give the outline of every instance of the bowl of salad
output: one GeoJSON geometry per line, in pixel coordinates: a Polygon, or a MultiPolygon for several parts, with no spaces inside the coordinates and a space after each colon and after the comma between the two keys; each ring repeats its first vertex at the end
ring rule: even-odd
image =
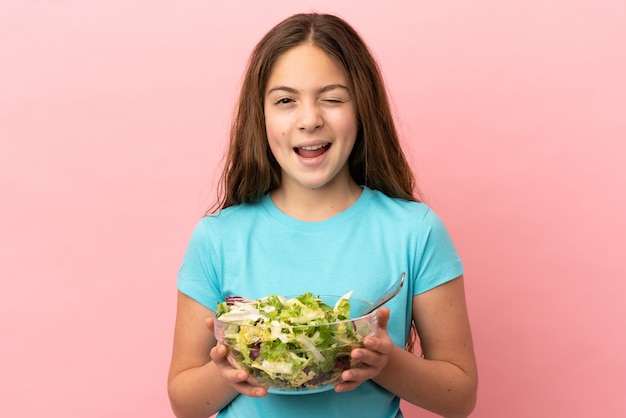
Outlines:
{"type": "Polygon", "coordinates": [[[269,393],[284,394],[299,394],[320,392],[332,389],[343,371],[360,365],[350,355],[352,349],[363,346],[364,337],[376,334],[378,328],[377,311],[352,319],[350,312],[364,312],[372,303],[351,297],[351,292],[342,296],[316,296],[310,292],[293,297],[273,295],[260,299],[252,300],[239,297],[230,297],[217,305],[214,330],[217,341],[226,346],[229,352],[228,359],[233,367],[247,371],[256,383],[267,388],[269,393]]]}

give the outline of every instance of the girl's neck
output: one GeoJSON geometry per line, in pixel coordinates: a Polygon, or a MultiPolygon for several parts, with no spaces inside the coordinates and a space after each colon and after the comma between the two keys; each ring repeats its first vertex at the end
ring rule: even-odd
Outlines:
{"type": "Polygon", "coordinates": [[[284,213],[296,219],[309,222],[314,222],[326,220],[346,210],[356,202],[362,193],[361,187],[351,177],[346,182],[332,182],[320,188],[312,189],[293,184],[283,184],[271,193],[272,200],[278,209],[284,213]]]}

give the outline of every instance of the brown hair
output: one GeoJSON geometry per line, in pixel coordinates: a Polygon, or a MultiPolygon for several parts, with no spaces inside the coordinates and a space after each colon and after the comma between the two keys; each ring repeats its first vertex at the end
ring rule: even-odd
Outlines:
{"type": "Polygon", "coordinates": [[[357,183],[379,191],[389,196],[415,201],[417,191],[413,174],[401,148],[380,70],[368,48],[356,31],[342,19],[332,15],[312,13],[294,15],[284,20],[269,31],[256,46],[251,55],[243,81],[237,108],[231,127],[230,142],[218,189],[218,201],[208,214],[234,205],[256,200],[279,186],[281,178],[281,171],[269,148],[264,117],[264,98],[267,81],[274,64],[281,55],[292,48],[308,42],[320,48],[344,68],[355,103],[359,127],[355,144],[348,161],[351,175],[357,183]]]}

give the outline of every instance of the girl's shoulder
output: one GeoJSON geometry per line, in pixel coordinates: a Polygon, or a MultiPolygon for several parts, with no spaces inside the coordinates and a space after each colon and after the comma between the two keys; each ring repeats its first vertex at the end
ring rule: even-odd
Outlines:
{"type": "Polygon", "coordinates": [[[241,225],[258,219],[259,212],[263,210],[263,206],[260,200],[254,202],[241,204],[222,209],[210,214],[205,215],[199,222],[199,226],[212,229],[215,228],[228,228],[234,225],[241,225]]]}
{"type": "Polygon", "coordinates": [[[422,232],[446,230],[445,223],[436,211],[431,208],[427,203],[390,197],[381,192],[373,191],[370,200],[370,204],[371,208],[369,221],[378,223],[390,229],[395,228],[410,230],[418,230],[422,232]]]}
{"type": "Polygon", "coordinates": [[[390,216],[395,217],[409,217],[411,218],[428,216],[431,213],[435,214],[426,203],[422,202],[405,200],[405,199],[391,197],[377,190],[371,190],[370,205],[376,210],[382,213],[386,213],[390,216]]]}

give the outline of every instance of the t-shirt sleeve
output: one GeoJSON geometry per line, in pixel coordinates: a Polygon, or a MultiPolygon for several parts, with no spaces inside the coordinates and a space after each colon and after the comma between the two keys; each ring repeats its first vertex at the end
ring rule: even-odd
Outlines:
{"type": "Polygon", "coordinates": [[[193,230],[177,277],[177,286],[179,291],[197,301],[206,307],[211,310],[215,310],[216,304],[222,299],[217,285],[217,279],[214,266],[214,253],[211,249],[209,233],[206,223],[200,221],[193,230]]]}
{"type": "Polygon", "coordinates": [[[463,265],[450,236],[444,224],[438,215],[434,211],[429,209],[425,215],[423,221],[421,228],[422,232],[416,256],[416,282],[414,286],[414,295],[422,293],[453,279],[457,278],[463,274],[463,265]]]}

